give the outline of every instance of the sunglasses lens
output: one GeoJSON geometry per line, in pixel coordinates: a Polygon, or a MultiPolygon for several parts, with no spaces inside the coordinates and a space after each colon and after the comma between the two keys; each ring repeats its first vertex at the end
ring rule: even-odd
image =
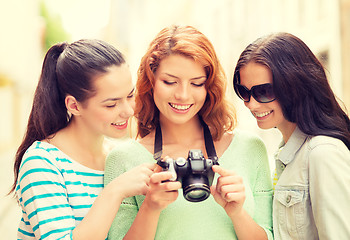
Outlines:
{"type": "Polygon", "coordinates": [[[250,99],[250,93],[244,86],[237,84],[236,87],[237,93],[238,95],[243,101],[248,102],[250,99]]]}
{"type": "Polygon", "coordinates": [[[274,100],[275,100],[275,95],[273,90],[273,86],[270,84],[261,84],[263,85],[258,85],[253,87],[252,90],[252,94],[255,99],[259,102],[264,103],[270,102],[274,100]]]}

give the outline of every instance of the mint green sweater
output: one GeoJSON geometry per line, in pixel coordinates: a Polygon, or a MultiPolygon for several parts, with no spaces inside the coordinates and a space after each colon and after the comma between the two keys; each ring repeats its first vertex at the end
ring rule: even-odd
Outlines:
{"type": "MultiPolygon", "coordinates": [[[[243,177],[246,191],[246,199],[243,207],[266,232],[270,240],[273,239],[272,234],[272,187],[270,175],[270,169],[265,146],[260,139],[248,132],[235,130],[235,135],[231,143],[225,152],[219,159],[219,165],[226,169],[232,169],[239,175],[243,177]]],[[[219,240],[231,239],[237,239],[232,222],[222,207],[216,203],[211,195],[207,200],[197,203],[189,202],[185,200],[180,192],[176,201],[172,203],[165,209],[162,212],[159,220],[155,239],[173,240],[177,239],[186,240],[221,239],[219,240]]],[[[153,155],[140,144],[133,140],[129,140],[120,144],[115,148],[111,152],[107,158],[105,170],[105,185],[121,174],[136,166],[146,162],[154,162],[153,155]]],[[[110,229],[108,239],[122,239],[132,224],[144,199],[144,196],[135,196],[124,200],[110,229]]],[[[216,175],[213,184],[215,184],[218,176],[216,175]]]]}

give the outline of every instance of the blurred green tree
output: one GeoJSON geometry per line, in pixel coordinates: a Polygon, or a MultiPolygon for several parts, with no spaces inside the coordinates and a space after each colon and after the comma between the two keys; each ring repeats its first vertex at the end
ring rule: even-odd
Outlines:
{"type": "Polygon", "coordinates": [[[45,52],[53,45],[59,42],[67,41],[68,43],[71,39],[71,35],[67,33],[63,27],[61,17],[57,14],[52,13],[45,3],[45,0],[40,1],[40,14],[43,18],[45,22],[44,44],[44,50],[45,52]]]}

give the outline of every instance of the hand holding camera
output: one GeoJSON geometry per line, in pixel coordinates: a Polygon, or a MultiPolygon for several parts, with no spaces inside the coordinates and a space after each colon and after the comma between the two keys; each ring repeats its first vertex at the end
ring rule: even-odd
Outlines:
{"type": "Polygon", "coordinates": [[[176,159],[168,158],[164,161],[160,160],[157,161],[157,164],[160,165],[165,172],[170,172],[173,176],[168,180],[175,181],[179,181],[181,182],[185,199],[191,202],[198,202],[202,201],[206,199],[210,196],[210,187],[212,183],[214,177],[214,173],[212,169],[212,165],[218,165],[217,161],[209,159],[205,159],[203,155],[201,150],[190,150],[187,159],[181,157],[176,159]]]}
{"type": "Polygon", "coordinates": [[[143,205],[147,206],[151,209],[160,211],[167,207],[168,205],[176,200],[178,196],[178,191],[181,187],[181,183],[177,181],[168,181],[172,176],[170,172],[166,172],[162,171],[161,167],[157,166],[157,167],[152,175],[151,174],[148,191],[145,198],[143,205]]]}
{"type": "Polygon", "coordinates": [[[213,171],[219,175],[216,185],[211,186],[211,193],[217,203],[223,207],[228,215],[232,219],[236,216],[242,213],[244,201],[246,196],[245,193],[245,189],[242,177],[238,175],[233,171],[227,170],[219,166],[213,166],[213,171]]]}
{"type": "Polygon", "coordinates": [[[187,159],[181,158],[173,159],[169,158],[163,161],[162,157],[162,134],[160,124],[158,124],[155,133],[154,154],[154,158],[157,162],[158,165],[162,167],[163,171],[172,173],[172,176],[169,180],[175,181],[176,180],[180,181],[183,187],[183,194],[186,200],[193,202],[199,202],[207,199],[210,195],[210,187],[214,177],[214,173],[212,169],[212,165],[219,165],[218,159],[211,134],[207,125],[201,117],[199,117],[203,129],[205,145],[208,156],[208,159],[204,158],[202,151],[197,149],[191,150],[189,151],[187,159]]]}

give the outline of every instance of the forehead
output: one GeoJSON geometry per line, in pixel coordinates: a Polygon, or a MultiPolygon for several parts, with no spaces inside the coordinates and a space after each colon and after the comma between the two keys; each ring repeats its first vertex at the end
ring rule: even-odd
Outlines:
{"type": "Polygon", "coordinates": [[[166,57],[160,61],[159,66],[157,69],[156,74],[162,74],[166,73],[171,74],[176,76],[180,75],[181,76],[186,76],[191,78],[194,77],[198,77],[204,75],[205,77],[205,71],[204,67],[200,62],[196,61],[192,58],[177,54],[175,54],[166,57]],[[186,71],[183,70],[185,69],[186,71]]]}
{"type": "Polygon", "coordinates": [[[106,96],[113,97],[124,96],[129,94],[133,87],[132,79],[131,74],[129,68],[126,64],[123,64],[119,66],[112,66],[108,68],[106,72],[95,77],[93,81],[93,85],[95,90],[95,97],[102,97],[106,96]]]}
{"type": "Polygon", "coordinates": [[[240,83],[248,87],[249,86],[257,85],[267,83],[272,83],[273,81],[272,74],[271,70],[267,67],[265,65],[253,62],[249,62],[249,63],[242,67],[239,72],[240,76],[240,83]]]}

